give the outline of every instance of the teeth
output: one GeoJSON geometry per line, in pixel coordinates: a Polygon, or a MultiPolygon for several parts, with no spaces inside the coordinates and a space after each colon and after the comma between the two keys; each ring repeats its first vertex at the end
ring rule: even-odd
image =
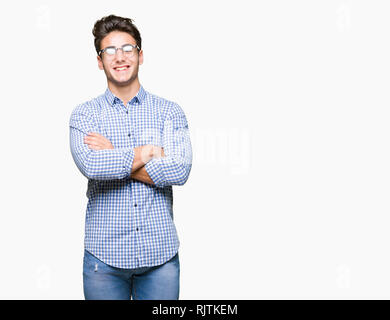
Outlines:
{"type": "Polygon", "coordinates": [[[120,68],[116,68],[116,70],[123,70],[128,68],[126,67],[122,67],[120,68]]]}

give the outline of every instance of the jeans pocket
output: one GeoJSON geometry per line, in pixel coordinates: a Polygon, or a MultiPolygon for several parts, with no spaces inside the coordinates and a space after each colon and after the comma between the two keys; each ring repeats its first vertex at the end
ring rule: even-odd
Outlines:
{"type": "Polygon", "coordinates": [[[106,266],[105,264],[93,255],[86,250],[85,250],[84,254],[84,258],[83,265],[84,272],[94,272],[94,273],[105,268],[106,266]]]}

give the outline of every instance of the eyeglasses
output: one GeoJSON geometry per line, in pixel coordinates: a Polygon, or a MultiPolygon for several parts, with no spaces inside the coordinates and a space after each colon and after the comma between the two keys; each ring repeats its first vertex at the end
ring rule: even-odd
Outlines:
{"type": "Polygon", "coordinates": [[[121,49],[123,53],[131,57],[133,56],[136,50],[133,49],[137,49],[139,50],[141,49],[137,45],[127,44],[126,44],[121,47],[117,47],[111,46],[105,48],[99,51],[99,57],[103,52],[107,52],[105,53],[110,56],[114,56],[119,48],[120,49],[121,49]]]}

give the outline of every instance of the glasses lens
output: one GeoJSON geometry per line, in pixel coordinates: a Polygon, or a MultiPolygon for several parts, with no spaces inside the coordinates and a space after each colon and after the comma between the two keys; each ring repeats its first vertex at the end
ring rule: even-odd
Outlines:
{"type": "Polygon", "coordinates": [[[131,45],[125,45],[122,47],[123,51],[124,52],[132,52],[133,48],[131,45]]]}
{"type": "Polygon", "coordinates": [[[105,52],[109,55],[114,55],[116,51],[116,49],[112,47],[107,47],[109,48],[106,48],[105,52]]]}

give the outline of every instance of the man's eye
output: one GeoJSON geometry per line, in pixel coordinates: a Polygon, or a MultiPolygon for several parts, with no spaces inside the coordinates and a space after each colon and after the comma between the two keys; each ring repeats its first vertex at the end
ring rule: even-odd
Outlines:
{"type": "Polygon", "coordinates": [[[115,50],[116,52],[115,48],[106,48],[106,53],[110,55],[111,55],[115,54],[115,50]]]}
{"type": "Polygon", "coordinates": [[[123,47],[123,51],[126,52],[131,52],[133,48],[132,46],[128,45],[127,45],[123,47]]]}

